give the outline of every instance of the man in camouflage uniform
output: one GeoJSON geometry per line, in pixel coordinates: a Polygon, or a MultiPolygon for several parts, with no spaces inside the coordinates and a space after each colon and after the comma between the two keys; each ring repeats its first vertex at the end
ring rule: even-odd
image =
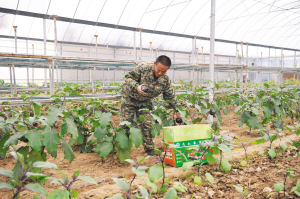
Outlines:
{"type": "Polygon", "coordinates": [[[162,55],[157,58],[155,64],[143,64],[139,65],[133,70],[128,73],[125,77],[125,82],[122,86],[121,111],[121,121],[128,121],[132,123],[134,119],[134,115],[136,114],[136,118],[138,119],[141,114],[147,119],[143,122],[140,122],[140,126],[137,127],[142,131],[143,139],[143,145],[146,153],[151,154],[153,153],[154,145],[151,132],[152,128],[151,119],[151,114],[148,112],[138,110],[141,108],[146,108],[150,110],[152,109],[151,100],[163,93],[164,100],[175,100],[175,94],[174,90],[171,85],[171,82],[169,78],[166,74],[167,71],[171,65],[171,61],[169,57],[162,55]],[[141,90],[141,88],[144,84],[146,86],[150,89],[146,93],[141,90]],[[149,104],[139,107],[140,103],[149,104]]]}

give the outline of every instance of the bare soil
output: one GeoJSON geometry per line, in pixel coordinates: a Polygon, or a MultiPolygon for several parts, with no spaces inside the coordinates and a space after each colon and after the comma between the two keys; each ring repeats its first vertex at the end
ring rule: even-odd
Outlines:
{"type": "MultiPolygon", "coordinates": [[[[242,149],[238,151],[233,150],[233,156],[226,156],[231,162],[232,168],[230,172],[226,173],[217,170],[218,166],[216,163],[202,166],[203,170],[200,174],[204,182],[200,185],[193,184],[193,177],[186,179],[186,176],[191,172],[196,173],[198,167],[194,167],[183,173],[182,168],[177,168],[170,166],[166,167],[167,188],[172,187],[174,182],[180,182],[188,188],[188,193],[178,193],[179,198],[226,198],[230,199],[241,198],[240,195],[232,185],[242,186],[244,189],[249,188],[249,193],[247,198],[257,199],[264,198],[270,193],[269,188],[274,192],[273,185],[277,182],[283,182],[284,170],[291,169],[296,169],[296,177],[291,179],[287,179],[286,187],[288,190],[287,198],[297,198],[296,195],[289,193],[290,189],[295,186],[297,181],[300,177],[300,159],[297,155],[299,151],[290,150],[290,153],[277,154],[276,158],[271,159],[264,155],[254,157],[249,154],[257,155],[259,151],[267,149],[269,145],[268,143],[250,146],[247,152],[251,158],[246,167],[240,166],[240,161],[244,160],[244,152],[242,149]],[[214,183],[213,185],[205,181],[204,172],[209,172],[214,178],[214,183]]],[[[117,193],[122,193],[122,191],[111,179],[112,177],[125,178],[129,181],[133,179],[133,174],[131,170],[131,164],[127,163],[120,163],[116,155],[110,155],[104,159],[100,158],[99,154],[95,153],[90,153],[86,154],[75,151],[75,160],[71,163],[64,159],[64,152],[59,148],[57,158],[53,158],[48,154],[47,161],[57,164],[61,171],[70,177],[80,168],[80,176],[90,176],[96,180],[99,184],[98,186],[89,184],[82,181],[78,181],[73,185],[73,189],[77,190],[80,194],[77,198],[106,198],[112,196],[117,193]]],[[[259,133],[255,131],[249,132],[249,128],[245,125],[240,128],[237,124],[240,120],[238,116],[235,116],[234,111],[230,110],[227,116],[223,115],[222,132],[231,133],[243,139],[255,140],[260,137],[259,133]]],[[[7,159],[0,159],[0,169],[12,170],[16,162],[10,154],[7,154],[7,159]]],[[[131,150],[131,158],[135,160],[147,156],[142,146],[131,150]]],[[[46,174],[52,177],[61,178],[60,172],[53,169],[42,169],[42,173],[46,174]]],[[[46,181],[43,185],[49,194],[54,190],[63,187],[59,185],[50,184],[50,181],[46,181]]],[[[28,199],[36,195],[40,198],[46,198],[39,194],[27,190],[21,193],[21,198],[28,199]]],[[[0,199],[12,198],[12,190],[0,189],[0,199]]],[[[146,186],[142,180],[148,177],[146,175],[136,179],[133,184],[133,190],[137,190],[137,185],[141,185],[146,186]]],[[[145,160],[143,164],[149,167],[155,164],[155,158],[152,157],[145,160]]],[[[158,148],[162,148],[162,134],[153,140],[158,148]]],[[[291,134],[286,130],[282,132],[291,140],[297,140],[296,134],[291,134]]],[[[0,175],[0,182],[9,182],[9,178],[0,175]]],[[[119,116],[113,116],[114,123],[119,124],[119,116]]],[[[152,195],[151,198],[163,198],[163,194],[152,195]]],[[[163,180],[157,180],[156,184],[160,187],[163,180]]],[[[279,146],[279,141],[275,141],[272,146],[279,146]]],[[[270,198],[278,198],[277,194],[273,194],[270,198]]],[[[284,122],[291,123],[288,119],[284,122]]],[[[232,141],[237,142],[237,138],[232,141]]],[[[283,198],[283,194],[278,197],[283,198]]]]}

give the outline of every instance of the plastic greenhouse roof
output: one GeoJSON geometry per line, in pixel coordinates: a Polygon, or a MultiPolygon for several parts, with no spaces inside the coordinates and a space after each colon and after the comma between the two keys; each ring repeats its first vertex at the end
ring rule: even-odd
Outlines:
{"type": "MultiPolygon", "coordinates": [[[[142,36],[142,46],[148,48],[151,41],[154,49],[191,52],[193,36],[197,36],[197,48],[204,47],[204,53],[209,53],[210,19],[210,7],[211,1],[207,0],[83,0],[0,0],[0,37],[14,37],[14,31],[13,26],[18,26],[16,34],[20,37],[43,39],[43,18],[46,18],[46,40],[54,40],[54,31],[52,15],[58,15],[57,22],[57,40],[64,42],[95,43],[95,35],[99,35],[97,44],[107,44],[117,46],[133,47],[133,30],[137,30],[137,45],[139,41],[138,29],[143,27],[142,36]]],[[[267,56],[270,45],[279,49],[271,48],[271,56],[279,55],[281,47],[289,49],[284,51],[285,56],[294,55],[294,50],[299,50],[300,42],[300,19],[299,15],[300,1],[292,0],[224,0],[216,2],[216,28],[215,33],[216,41],[226,40],[228,42],[215,42],[215,54],[236,55],[236,44],[241,42],[262,45],[249,47],[249,57],[255,57],[262,52],[267,56]]]]}

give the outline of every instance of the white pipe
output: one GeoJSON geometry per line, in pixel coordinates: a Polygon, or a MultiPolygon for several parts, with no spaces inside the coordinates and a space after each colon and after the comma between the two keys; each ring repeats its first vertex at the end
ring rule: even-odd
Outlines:
{"type": "Polygon", "coordinates": [[[12,65],[13,74],[14,88],[15,93],[17,93],[16,82],[15,69],[14,65],[12,65]]]}
{"type": "Polygon", "coordinates": [[[204,60],[203,47],[201,47],[202,49],[202,64],[206,63],[205,62],[204,60]]]}
{"type": "Polygon", "coordinates": [[[102,77],[103,85],[104,87],[104,68],[102,68],[103,78],[102,77]]]}
{"type": "Polygon", "coordinates": [[[32,87],[34,87],[34,68],[32,68],[32,87]]]}
{"type": "Polygon", "coordinates": [[[52,16],[54,20],[54,28],[55,42],[54,40],[55,44],[54,46],[55,48],[55,56],[57,56],[57,34],[56,21],[57,15],[52,15],[52,16]]]}
{"type": "Polygon", "coordinates": [[[56,77],[57,75],[56,81],[58,85],[59,74],[58,76],[58,65],[56,65],[56,77]]]}
{"type": "Polygon", "coordinates": [[[110,71],[108,67],[108,86],[110,86],[110,71]]]}
{"type": "Polygon", "coordinates": [[[54,86],[55,88],[54,81],[54,74],[55,62],[56,61],[52,60],[52,91],[54,95],[54,86]]]}
{"type": "Polygon", "coordinates": [[[52,84],[52,80],[51,82],[52,78],[51,69],[52,65],[52,61],[50,59],[49,62],[49,75],[50,89],[50,95],[53,95],[52,84]]]}
{"type": "Polygon", "coordinates": [[[29,80],[29,67],[27,67],[27,86],[30,87],[29,80]]]}
{"type": "Polygon", "coordinates": [[[26,39],[26,54],[28,54],[28,39],[26,39]]]}
{"type": "Polygon", "coordinates": [[[84,84],[84,70],[82,68],[82,84],[84,84]]]}
{"type": "Polygon", "coordinates": [[[294,66],[296,69],[296,51],[294,51],[294,66]]]}
{"type": "Polygon", "coordinates": [[[94,72],[92,76],[94,84],[94,90],[96,93],[96,68],[94,65],[94,72]]]}
{"type": "MultiPolygon", "coordinates": [[[[214,57],[215,39],[215,7],[216,2],[215,0],[211,0],[211,16],[210,33],[210,59],[209,72],[210,76],[209,100],[210,103],[213,103],[213,98],[214,98],[213,94],[214,82],[213,84],[214,78],[214,57]]],[[[209,121],[213,122],[213,116],[211,115],[208,116],[209,121]]]]}
{"type": "Polygon", "coordinates": [[[95,47],[96,51],[96,56],[95,56],[97,59],[97,39],[98,35],[94,35],[95,37],[96,43],[95,47]]]}
{"type": "Polygon", "coordinates": [[[15,34],[15,53],[17,53],[17,26],[13,26],[15,34]]]}
{"type": "Polygon", "coordinates": [[[9,64],[9,68],[10,78],[10,85],[11,93],[11,97],[13,97],[13,89],[12,76],[12,69],[11,64],[9,64]]]}
{"type": "MultiPolygon", "coordinates": [[[[44,48],[44,55],[47,55],[46,46],[46,18],[43,18],[43,32],[44,48]]],[[[46,88],[47,86],[47,70],[48,69],[44,68],[44,84],[46,88]]],[[[45,91],[45,94],[47,94],[47,91],[45,91]]]]}
{"type": "Polygon", "coordinates": [[[78,68],[77,70],[77,85],[78,83],[78,68]]]}
{"type": "Polygon", "coordinates": [[[270,49],[269,47],[269,51],[268,62],[268,67],[270,67],[270,49]]]}

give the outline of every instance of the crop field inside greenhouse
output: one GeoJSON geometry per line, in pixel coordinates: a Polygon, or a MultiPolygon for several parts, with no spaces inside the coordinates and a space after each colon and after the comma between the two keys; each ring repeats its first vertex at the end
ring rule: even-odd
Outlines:
{"type": "Polygon", "coordinates": [[[300,71],[299,1],[253,0],[234,1],[156,0],[1,0],[0,5],[0,199],[151,199],[247,199],[300,199],[300,71]]]}

